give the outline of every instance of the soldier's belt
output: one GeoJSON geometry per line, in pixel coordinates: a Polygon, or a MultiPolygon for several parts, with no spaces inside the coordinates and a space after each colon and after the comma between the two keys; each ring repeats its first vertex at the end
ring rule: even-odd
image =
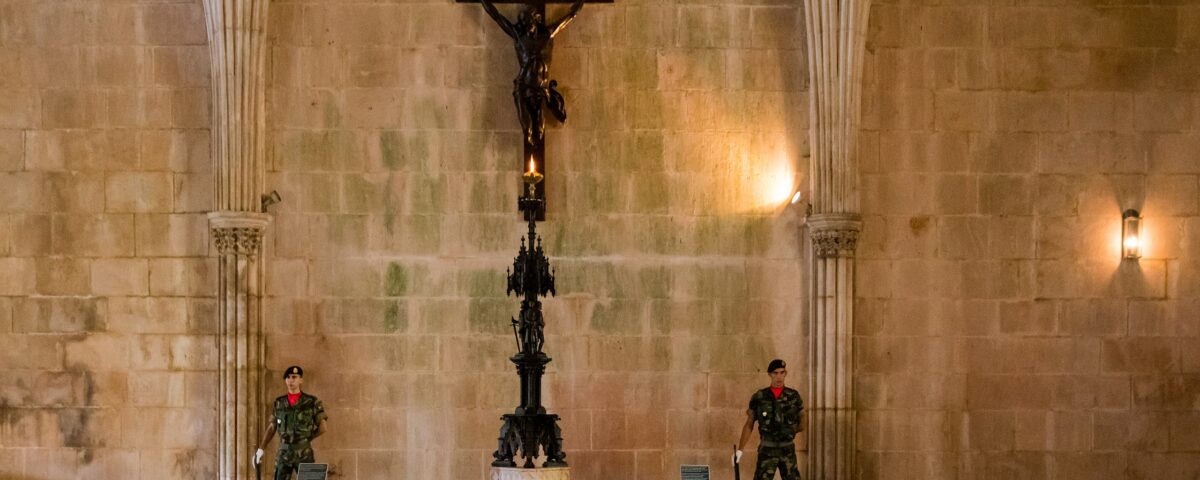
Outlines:
{"type": "Polygon", "coordinates": [[[760,446],[765,447],[773,448],[790,447],[794,446],[794,441],[788,440],[790,441],[782,442],[764,441],[760,441],[760,446]]]}
{"type": "Polygon", "coordinates": [[[309,445],[310,441],[309,439],[282,439],[282,446],[287,448],[304,447],[309,445]]]}

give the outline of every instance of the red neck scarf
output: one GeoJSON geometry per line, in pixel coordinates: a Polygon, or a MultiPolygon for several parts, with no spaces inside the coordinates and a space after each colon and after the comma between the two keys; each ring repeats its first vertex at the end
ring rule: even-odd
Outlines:
{"type": "MultiPolygon", "coordinates": [[[[289,405],[294,406],[298,401],[302,393],[298,393],[294,394],[288,393],[287,396],[287,400],[288,398],[289,405]]],[[[778,397],[778,394],[775,395],[778,397]]]]}
{"type": "Polygon", "coordinates": [[[782,387],[778,388],[773,387],[769,387],[775,399],[777,399],[781,396],[783,389],[782,387]]]}

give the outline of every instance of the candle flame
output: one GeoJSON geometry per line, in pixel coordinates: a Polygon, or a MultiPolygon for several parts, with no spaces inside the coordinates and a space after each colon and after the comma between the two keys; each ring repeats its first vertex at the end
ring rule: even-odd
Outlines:
{"type": "Polygon", "coordinates": [[[535,162],[533,157],[531,156],[529,160],[529,173],[537,173],[536,166],[535,162]]]}

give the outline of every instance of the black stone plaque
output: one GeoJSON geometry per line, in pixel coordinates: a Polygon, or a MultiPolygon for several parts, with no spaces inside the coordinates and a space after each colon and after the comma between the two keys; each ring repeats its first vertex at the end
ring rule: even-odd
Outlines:
{"type": "Polygon", "coordinates": [[[681,465],[680,470],[681,480],[710,480],[710,470],[708,465],[681,465]]]}
{"type": "Polygon", "coordinates": [[[297,474],[298,480],[326,480],[327,476],[328,464],[310,463],[302,463],[298,465],[297,474]]]}

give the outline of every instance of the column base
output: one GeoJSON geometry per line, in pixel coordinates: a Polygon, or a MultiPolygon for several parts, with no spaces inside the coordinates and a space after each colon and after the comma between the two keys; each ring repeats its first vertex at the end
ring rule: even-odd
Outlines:
{"type": "Polygon", "coordinates": [[[498,467],[492,467],[489,477],[490,480],[571,480],[570,467],[532,468],[498,467]]]}

